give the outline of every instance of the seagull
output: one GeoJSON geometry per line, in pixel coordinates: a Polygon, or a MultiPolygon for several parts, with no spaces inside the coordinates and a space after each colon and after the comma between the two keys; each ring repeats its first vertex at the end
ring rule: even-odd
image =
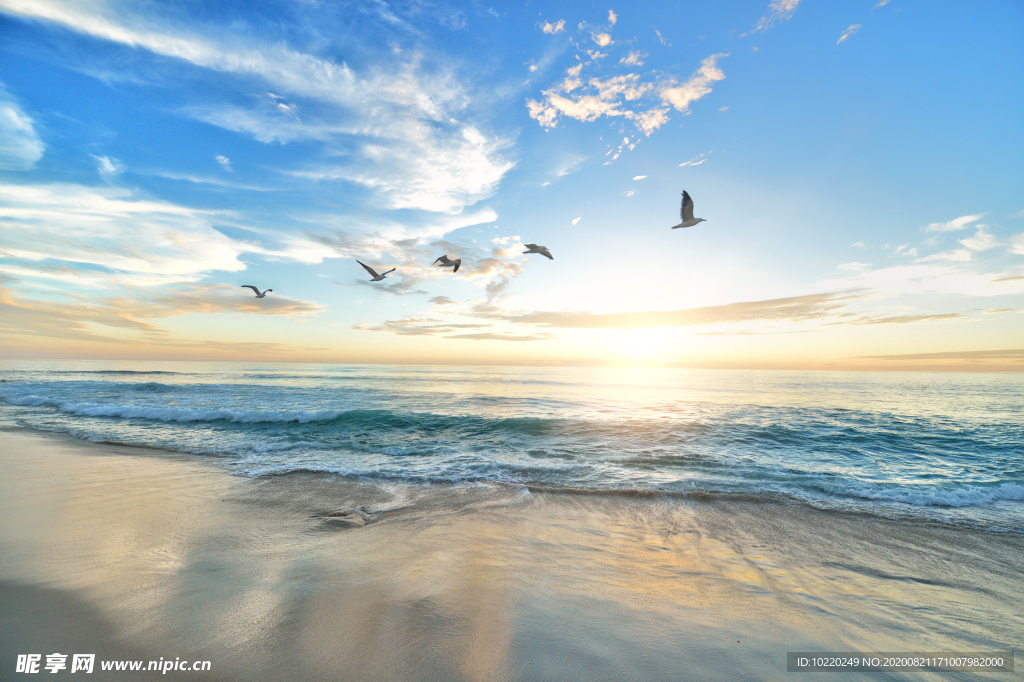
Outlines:
{"type": "Polygon", "coordinates": [[[461,264],[461,259],[450,260],[446,255],[442,255],[441,257],[437,258],[434,262],[435,265],[439,262],[442,267],[454,266],[453,273],[458,271],[461,264]]]}
{"type": "Polygon", "coordinates": [[[272,289],[268,289],[264,292],[260,292],[255,286],[249,285],[243,285],[239,288],[248,288],[252,289],[255,293],[257,298],[264,298],[266,294],[273,291],[272,289]]]}
{"type": "Polygon", "coordinates": [[[371,281],[380,281],[386,278],[387,274],[396,270],[396,267],[383,273],[379,274],[368,266],[357,260],[357,261],[372,277],[371,281]]]}
{"type": "Polygon", "coordinates": [[[702,218],[693,218],[694,203],[687,192],[683,190],[682,194],[681,217],[682,221],[679,225],[672,226],[672,229],[683,228],[694,226],[706,220],[702,218]]]}
{"type": "Polygon", "coordinates": [[[532,244],[525,244],[527,251],[524,251],[523,254],[535,253],[543,255],[552,260],[553,260],[553,257],[546,246],[540,246],[530,243],[532,244]]]}

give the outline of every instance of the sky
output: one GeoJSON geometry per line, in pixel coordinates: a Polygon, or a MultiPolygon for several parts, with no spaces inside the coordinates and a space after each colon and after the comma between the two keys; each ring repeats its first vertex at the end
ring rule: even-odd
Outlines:
{"type": "Polygon", "coordinates": [[[1024,371],[1024,4],[1014,0],[977,3],[789,0],[719,3],[641,2],[628,3],[269,0],[265,2],[0,0],[0,358],[31,358],[821,369],[1024,371]],[[700,225],[677,230],[683,189],[692,196],[700,225]],[[431,264],[442,254],[462,260],[458,272],[431,264]],[[528,242],[548,247],[554,259],[523,253],[528,242]],[[357,260],[379,271],[397,270],[373,283],[357,260]],[[243,284],[274,291],[259,299],[243,284]]]}

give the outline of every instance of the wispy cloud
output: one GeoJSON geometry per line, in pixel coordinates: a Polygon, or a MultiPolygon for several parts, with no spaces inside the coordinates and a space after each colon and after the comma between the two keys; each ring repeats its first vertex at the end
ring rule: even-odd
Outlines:
{"type": "Polygon", "coordinates": [[[728,54],[714,54],[704,59],[695,73],[682,85],[673,79],[645,81],[641,75],[634,73],[604,78],[593,77],[584,82],[580,77],[581,64],[574,67],[563,81],[542,92],[542,98],[527,100],[528,114],[546,128],[556,128],[560,115],[588,123],[602,117],[621,117],[630,119],[643,134],[648,136],[668,121],[670,106],[684,114],[689,113],[689,105],[710,93],[712,84],[726,77],[717,65],[717,61],[728,54]]]}
{"type": "Polygon", "coordinates": [[[554,35],[563,32],[565,29],[565,20],[559,20],[555,23],[545,22],[541,25],[541,30],[545,33],[554,35]]]}
{"type": "Polygon", "coordinates": [[[212,227],[211,220],[218,214],[136,196],[129,190],[110,188],[92,188],[75,185],[22,186],[0,184],[0,215],[5,225],[5,237],[0,248],[0,255],[19,260],[26,265],[57,261],[91,266],[90,275],[101,281],[144,285],[197,280],[211,271],[239,272],[247,267],[239,258],[244,252],[264,252],[264,247],[233,240],[212,227]]]}
{"type": "Polygon", "coordinates": [[[57,301],[20,298],[11,290],[0,287],[0,330],[13,334],[39,335],[60,338],[98,339],[104,336],[103,327],[141,334],[150,341],[173,338],[171,333],[157,325],[152,321],[193,314],[267,315],[300,318],[321,313],[325,309],[318,304],[276,295],[261,299],[254,298],[248,290],[222,283],[206,284],[181,284],[158,292],[137,292],[133,295],[102,298],[73,294],[57,301]]]}
{"type": "Polygon", "coordinates": [[[1024,232],[1011,238],[1010,249],[1011,252],[1017,254],[1024,255],[1024,232]]]}
{"type": "Polygon", "coordinates": [[[702,165],[707,160],[707,156],[713,153],[713,150],[700,154],[685,162],[680,163],[678,167],[702,165]]]}
{"type": "Polygon", "coordinates": [[[944,223],[932,223],[923,228],[929,232],[944,232],[957,231],[963,229],[969,224],[981,219],[985,214],[966,215],[944,223]]]}
{"type": "Polygon", "coordinates": [[[648,55],[640,51],[630,51],[626,57],[621,58],[619,63],[629,66],[642,66],[644,63],[643,59],[648,55]]]}
{"type": "Polygon", "coordinates": [[[751,32],[764,32],[773,27],[777,24],[789,20],[793,16],[796,10],[797,6],[801,0],[773,0],[769,6],[769,13],[762,17],[751,32]]]}
{"type": "Polygon", "coordinates": [[[123,171],[123,166],[118,160],[105,156],[100,156],[92,155],[92,158],[96,160],[97,164],[97,168],[101,175],[108,176],[116,175],[123,171]]]}
{"type": "Polygon", "coordinates": [[[504,331],[495,331],[493,323],[455,323],[443,321],[437,318],[415,317],[409,317],[399,320],[387,321],[376,325],[364,323],[357,324],[353,328],[360,331],[388,332],[403,336],[440,336],[450,339],[485,341],[519,341],[523,342],[544,340],[552,338],[556,335],[549,333],[520,333],[504,331]]]}
{"type": "Polygon", "coordinates": [[[227,157],[222,155],[218,155],[214,158],[220,166],[229,172],[233,172],[233,168],[230,159],[227,157]]]}
{"type": "Polygon", "coordinates": [[[987,230],[988,225],[978,225],[977,230],[974,236],[958,240],[962,245],[971,251],[980,252],[992,249],[1000,244],[987,230]]]}
{"type": "Polygon", "coordinates": [[[1006,349],[1002,350],[980,350],[936,352],[904,354],[856,356],[860,358],[896,360],[977,360],[1024,359],[1024,349],[1006,349]]]}
{"type": "Polygon", "coordinates": [[[837,41],[837,45],[847,40],[851,36],[855,34],[863,26],[860,24],[852,24],[843,32],[837,41]]]}
{"type": "Polygon", "coordinates": [[[608,17],[609,24],[613,26],[617,23],[618,16],[613,10],[609,10],[608,17]]]}
{"type": "Polygon", "coordinates": [[[718,60],[729,55],[727,53],[718,53],[705,58],[696,72],[682,85],[661,89],[660,98],[680,112],[687,113],[691,103],[709,94],[712,90],[711,85],[726,78],[723,72],[717,65],[718,60]]]}
{"type": "Polygon", "coordinates": [[[832,325],[842,324],[863,325],[896,324],[907,324],[961,319],[968,316],[961,313],[943,313],[941,314],[916,314],[894,315],[869,315],[853,317],[849,319],[828,323],[832,325]]]}
{"type": "Polygon", "coordinates": [[[498,181],[513,165],[498,153],[508,142],[487,136],[478,125],[460,120],[470,99],[453,71],[421,69],[422,56],[412,50],[372,70],[359,72],[349,66],[291,48],[284,42],[267,43],[234,34],[212,36],[145,13],[145,5],[132,10],[60,0],[42,0],[26,3],[4,0],[0,5],[8,13],[57,24],[67,29],[240,78],[239,86],[255,78],[273,92],[253,99],[251,107],[187,107],[183,112],[224,128],[248,133],[261,140],[317,139],[351,148],[354,142],[357,152],[349,164],[339,155],[331,178],[362,184],[378,193],[387,207],[403,208],[413,204],[425,210],[453,212],[492,193],[498,181]],[[294,99],[314,105],[308,115],[298,116],[299,104],[294,99]],[[455,161],[468,155],[473,161],[464,165],[455,161]],[[440,160],[436,165],[422,159],[440,160]]]}
{"type": "Polygon", "coordinates": [[[849,301],[862,297],[858,291],[845,291],[748,302],[741,302],[724,305],[668,311],[607,313],[603,314],[573,311],[516,313],[502,315],[501,319],[515,323],[544,327],[593,329],[614,328],[627,328],[678,327],[757,322],[800,322],[830,318],[841,312],[849,301]]]}
{"type": "Polygon", "coordinates": [[[7,91],[2,83],[0,83],[0,170],[22,171],[31,169],[44,153],[45,147],[35,129],[34,121],[21,108],[19,104],[7,91]]]}

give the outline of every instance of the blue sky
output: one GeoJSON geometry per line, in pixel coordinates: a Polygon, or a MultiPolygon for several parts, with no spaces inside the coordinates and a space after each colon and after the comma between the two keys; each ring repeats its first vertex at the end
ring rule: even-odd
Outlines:
{"type": "Polygon", "coordinates": [[[0,0],[0,331],[6,356],[372,362],[600,364],[737,367],[1020,369],[1024,364],[1024,133],[1023,6],[1019,3],[824,3],[813,0],[693,4],[360,2],[170,3],[0,0]],[[683,188],[707,223],[675,231],[683,188]],[[458,274],[430,265],[441,253],[463,260],[458,274]],[[395,273],[372,284],[355,259],[395,273]],[[555,260],[521,253],[530,242],[548,246],[555,260]],[[258,300],[240,284],[275,290],[258,300]]]}

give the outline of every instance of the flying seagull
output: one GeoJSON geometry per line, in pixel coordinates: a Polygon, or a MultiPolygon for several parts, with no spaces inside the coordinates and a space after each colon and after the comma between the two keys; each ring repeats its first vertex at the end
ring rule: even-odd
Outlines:
{"type": "Polygon", "coordinates": [[[672,226],[672,229],[693,227],[706,219],[693,217],[694,204],[691,198],[687,192],[683,190],[682,194],[681,217],[682,221],[679,225],[672,226]]]}
{"type": "Polygon", "coordinates": [[[553,257],[546,246],[540,246],[530,243],[532,244],[524,244],[528,249],[522,253],[524,254],[535,253],[543,255],[552,260],[553,260],[553,257]]]}
{"type": "Polygon", "coordinates": [[[371,281],[380,281],[386,278],[387,274],[396,270],[396,267],[383,273],[379,274],[368,266],[357,260],[357,261],[372,277],[371,281]]]}
{"type": "Polygon", "coordinates": [[[273,291],[272,289],[268,289],[264,292],[260,292],[255,286],[249,285],[243,285],[239,288],[248,288],[252,289],[255,293],[257,298],[264,298],[266,294],[273,291]]]}
{"type": "Polygon", "coordinates": [[[443,267],[447,267],[454,266],[453,273],[458,271],[461,264],[461,259],[457,259],[453,260],[449,259],[446,254],[441,256],[434,261],[434,265],[439,263],[443,267]]]}

